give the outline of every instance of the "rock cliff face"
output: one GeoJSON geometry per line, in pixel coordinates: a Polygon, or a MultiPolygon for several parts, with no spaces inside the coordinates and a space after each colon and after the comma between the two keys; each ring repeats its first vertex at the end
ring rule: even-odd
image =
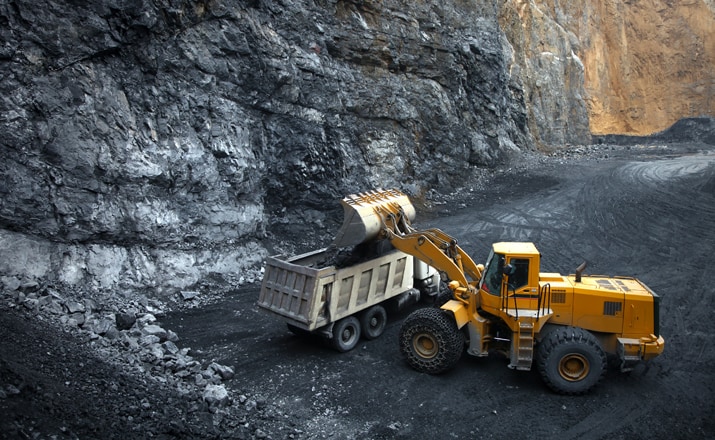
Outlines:
{"type": "MultiPolygon", "coordinates": [[[[92,2],[11,0],[0,3],[0,128],[0,250],[0,275],[4,289],[33,288],[38,284],[62,284],[110,292],[143,291],[164,296],[180,290],[236,285],[247,268],[257,267],[266,253],[263,241],[275,228],[297,221],[323,228],[336,212],[338,196],[366,188],[399,186],[418,198],[431,190],[452,191],[483,169],[518,157],[519,152],[539,146],[590,142],[589,111],[594,132],[614,125],[602,122],[620,95],[597,94],[606,86],[594,85],[593,67],[601,64],[592,47],[617,51],[624,39],[600,46],[589,13],[606,20],[615,16],[574,1],[563,11],[558,2],[492,1],[402,2],[394,0],[344,0],[162,1],[100,0],[92,2]],[[599,99],[615,98],[599,113],[599,99]]],[[[700,61],[712,55],[704,45],[700,61]]]]}
{"type": "Polygon", "coordinates": [[[501,20],[512,42],[519,45],[522,58],[519,63],[527,72],[524,81],[532,131],[535,126],[547,142],[560,139],[547,131],[565,129],[565,137],[582,127],[572,128],[563,123],[549,124],[549,119],[580,115],[585,101],[591,134],[649,135],[666,129],[680,119],[715,114],[715,78],[712,67],[715,63],[715,4],[712,0],[664,1],[660,0],[634,1],[611,0],[597,1],[579,1],[537,0],[525,1],[505,0],[501,20]],[[539,95],[552,92],[553,82],[544,78],[562,79],[565,85],[561,100],[555,99],[547,100],[549,105],[539,105],[539,95]],[[583,82],[582,88],[570,84],[583,82]]]}
{"type": "MultiPolygon", "coordinates": [[[[584,66],[580,58],[581,46],[577,34],[562,23],[567,20],[560,8],[547,8],[540,2],[517,0],[504,0],[500,10],[499,21],[513,48],[513,58],[510,68],[512,72],[517,71],[522,79],[528,115],[528,125],[537,142],[547,145],[577,144],[587,142],[590,138],[588,113],[584,96],[584,66]]],[[[586,8],[578,2],[569,2],[566,7],[574,8],[574,12],[586,8]]]]}

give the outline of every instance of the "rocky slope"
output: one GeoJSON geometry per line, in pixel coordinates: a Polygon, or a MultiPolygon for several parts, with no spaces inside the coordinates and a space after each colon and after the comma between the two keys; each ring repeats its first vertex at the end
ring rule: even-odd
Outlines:
{"type": "MultiPolygon", "coordinates": [[[[585,102],[589,120],[588,129],[594,134],[649,135],[666,129],[680,119],[715,114],[715,77],[711,71],[715,60],[715,3],[711,0],[694,0],[674,2],[658,0],[637,1],[607,0],[597,2],[540,0],[524,1],[504,1],[502,24],[512,29],[510,41],[522,45],[520,64],[528,73],[524,83],[530,97],[527,102],[533,123],[546,119],[570,116],[585,109],[580,106],[585,102]],[[552,106],[542,106],[543,113],[537,104],[540,95],[554,92],[544,85],[553,86],[546,78],[562,78],[565,83],[583,81],[583,88],[566,85],[563,100],[553,100],[552,106]]],[[[552,130],[558,130],[564,124],[554,124],[552,130]]]]}
{"type": "Polygon", "coordinates": [[[120,294],[131,292],[161,297],[230,287],[260,277],[259,266],[266,253],[326,245],[341,217],[336,200],[343,194],[373,187],[399,186],[420,202],[436,192],[454,192],[487,168],[521,158],[521,153],[543,146],[588,143],[602,125],[594,115],[597,101],[591,67],[599,65],[597,24],[617,16],[596,12],[590,4],[524,1],[416,2],[353,0],[155,1],[100,0],[86,4],[60,0],[0,2],[0,177],[0,281],[5,290],[42,290],[50,286],[120,294]],[[291,243],[276,243],[271,234],[289,231],[295,221],[314,225],[315,235],[296,237],[291,243]]]}
{"type": "Polygon", "coordinates": [[[476,167],[495,164],[531,144],[518,76],[509,75],[509,43],[500,31],[492,3],[417,4],[405,11],[401,2],[296,1],[218,2],[117,2],[107,0],[85,5],[65,1],[5,2],[0,8],[4,44],[2,51],[2,171],[1,246],[6,257],[0,264],[5,288],[41,282],[116,291],[151,289],[152,295],[165,295],[215,280],[217,286],[239,283],[242,270],[259,265],[266,252],[260,242],[270,225],[303,220],[324,228],[326,206],[336,207],[338,195],[369,187],[401,185],[417,196],[430,189],[456,188],[476,167]]]}

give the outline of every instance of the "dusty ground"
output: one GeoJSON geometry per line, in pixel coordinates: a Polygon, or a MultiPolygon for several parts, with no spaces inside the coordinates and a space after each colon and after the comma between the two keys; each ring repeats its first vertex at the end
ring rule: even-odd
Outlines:
{"type": "Polygon", "coordinates": [[[542,270],[572,273],[583,260],[588,261],[587,273],[638,276],[662,297],[661,327],[667,346],[663,356],[627,375],[611,371],[597,389],[582,397],[565,397],[549,392],[536,373],[507,370],[507,360],[497,354],[480,360],[465,355],[454,370],[438,377],[415,373],[399,357],[397,336],[401,321],[410,310],[391,316],[386,333],[376,341],[362,341],[354,351],[340,355],[316,339],[294,337],[281,321],[256,308],[257,284],[193,308],[178,308],[160,319],[161,325],[176,332],[197,359],[234,366],[237,377],[228,382],[233,404],[217,412],[208,411],[189,396],[177,396],[172,390],[151,381],[142,381],[94,355],[83,341],[68,333],[46,331],[48,326],[14,310],[0,309],[0,381],[6,396],[0,395],[0,438],[295,438],[299,439],[480,438],[637,439],[712,438],[715,434],[712,366],[715,356],[708,343],[715,335],[715,321],[711,320],[715,279],[710,267],[715,240],[715,149],[690,145],[595,147],[567,156],[559,153],[535,166],[503,169],[472,190],[456,194],[418,214],[417,226],[437,226],[460,240],[460,245],[478,261],[484,260],[491,242],[501,240],[532,240],[542,252],[542,270]]]}

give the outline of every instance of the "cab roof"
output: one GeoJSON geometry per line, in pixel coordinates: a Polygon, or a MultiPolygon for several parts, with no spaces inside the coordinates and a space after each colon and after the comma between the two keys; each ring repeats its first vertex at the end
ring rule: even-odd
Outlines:
{"type": "Polygon", "coordinates": [[[530,242],[501,242],[495,243],[492,246],[495,253],[503,254],[534,255],[539,255],[539,252],[534,244],[530,242]]]}

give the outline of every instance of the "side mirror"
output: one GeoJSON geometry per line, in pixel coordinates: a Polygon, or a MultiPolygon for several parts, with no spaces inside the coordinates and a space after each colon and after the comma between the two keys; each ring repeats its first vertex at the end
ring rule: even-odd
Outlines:
{"type": "Polygon", "coordinates": [[[504,266],[503,270],[503,274],[507,276],[510,276],[514,274],[516,270],[516,269],[513,265],[509,264],[508,264],[504,266]]]}

